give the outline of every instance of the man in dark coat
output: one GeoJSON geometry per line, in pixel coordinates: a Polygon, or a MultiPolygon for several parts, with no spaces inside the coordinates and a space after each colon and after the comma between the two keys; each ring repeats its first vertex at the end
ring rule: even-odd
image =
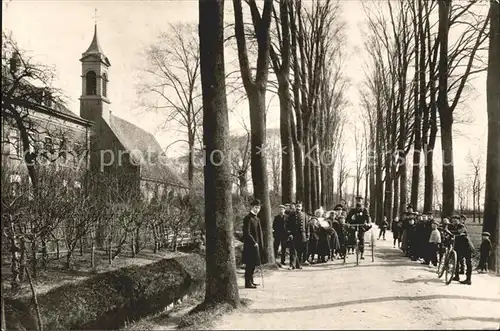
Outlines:
{"type": "Polygon", "coordinates": [[[301,269],[300,262],[299,264],[298,257],[295,235],[297,232],[295,219],[296,207],[295,203],[291,203],[291,207],[286,220],[286,224],[285,224],[287,235],[287,246],[289,250],[289,260],[290,258],[289,268],[290,270],[295,269],[301,269]]]}
{"type": "Polygon", "coordinates": [[[255,289],[259,284],[255,284],[253,277],[256,266],[260,263],[260,259],[263,249],[263,235],[259,217],[258,216],[261,207],[261,203],[258,199],[251,202],[251,209],[248,215],[243,219],[243,241],[244,245],[242,258],[245,265],[245,288],[255,289]]]}
{"type": "Polygon", "coordinates": [[[350,210],[347,216],[347,220],[346,221],[350,224],[356,224],[365,225],[359,227],[358,232],[358,244],[360,255],[360,259],[364,259],[364,235],[367,230],[371,227],[370,222],[370,218],[369,213],[367,209],[363,204],[363,197],[359,196],[356,199],[356,203],[355,207],[350,210]]]}
{"type": "MultiPolygon", "coordinates": [[[[451,223],[449,227],[450,232],[456,235],[463,233],[467,236],[467,230],[464,224],[461,223],[461,216],[456,214],[451,217],[451,223]],[[460,232],[459,230],[460,227],[460,232]]],[[[463,275],[465,272],[465,258],[461,258],[459,259],[458,260],[458,269],[460,274],[463,275]]]]}
{"type": "Polygon", "coordinates": [[[284,265],[285,263],[286,248],[286,244],[288,236],[287,234],[286,225],[288,217],[285,213],[286,208],[283,204],[278,207],[278,215],[274,216],[273,227],[274,248],[275,258],[277,259],[279,248],[281,248],[281,264],[284,265]]]}
{"type": "Polygon", "coordinates": [[[457,259],[460,263],[463,259],[465,263],[465,269],[466,278],[464,281],[460,281],[459,275],[460,273],[460,268],[455,268],[455,275],[453,280],[458,281],[462,284],[471,285],[472,265],[472,255],[474,251],[474,247],[471,241],[466,232],[463,224],[458,224],[456,228],[455,247],[454,247],[457,254],[457,259]]]}
{"type": "Polygon", "coordinates": [[[297,259],[300,260],[296,263],[295,267],[300,269],[299,263],[305,263],[307,256],[307,222],[307,218],[306,214],[302,210],[302,203],[297,201],[295,212],[291,214],[289,220],[292,224],[293,230],[292,234],[293,238],[293,243],[297,253],[297,259]]]}
{"type": "Polygon", "coordinates": [[[393,248],[396,248],[396,243],[397,245],[398,249],[399,248],[401,244],[400,238],[401,238],[402,227],[402,223],[397,215],[392,222],[391,230],[393,233],[393,248]]]}
{"type": "Polygon", "coordinates": [[[401,218],[402,223],[401,242],[401,248],[407,257],[408,255],[409,257],[408,242],[408,232],[410,220],[415,220],[415,216],[416,216],[413,209],[413,206],[409,204],[406,208],[406,212],[404,212],[401,218]]]}
{"type": "Polygon", "coordinates": [[[418,237],[417,226],[413,217],[408,220],[408,224],[406,229],[407,233],[407,255],[412,261],[416,261],[417,260],[418,250],[418,237]]]}

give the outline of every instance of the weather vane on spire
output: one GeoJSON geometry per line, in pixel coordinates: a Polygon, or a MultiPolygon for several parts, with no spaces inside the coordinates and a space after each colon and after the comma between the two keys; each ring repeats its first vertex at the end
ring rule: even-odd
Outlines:
{"type": "Polygon", "coordinates": [[[95,8],[95,12],[94,17],[95,25],[97,25],[97,20],[99,17],[97,15],[97,8],[95,8]]]}

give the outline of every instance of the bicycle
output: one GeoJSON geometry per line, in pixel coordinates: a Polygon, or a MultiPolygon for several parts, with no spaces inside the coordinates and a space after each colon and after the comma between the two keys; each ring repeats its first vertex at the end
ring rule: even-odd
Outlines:
{"type": "Polygon", "coordinates": [[[438,279],[445,275],[445,284],[448,285],[452,282],[453,277],[454,277],[457,266],[457,254],[454,249],[455,235],[450,239],[450,243],[445,246],[445,250],[444,254],[440,254],[440,257],[438,265],[437,271],[438,279]]]}
{"type": "MultiPolygon", "coordinates": [[[[356,262],[356,265],[359,265],[360,254],[359,243],[358,232],[359,234],[359,228],[360,226],[364,226],[367,224],[346,224],[350,227],[354,227],[355,231],[354,235],[356,240],[355,241],[356,262]]],[[[373,244],[372,247],[372,263],[374,259],[373,254],[373,244]]],[[[346,255],[344,255],[344,264],[346,261],[346,255]]]]}

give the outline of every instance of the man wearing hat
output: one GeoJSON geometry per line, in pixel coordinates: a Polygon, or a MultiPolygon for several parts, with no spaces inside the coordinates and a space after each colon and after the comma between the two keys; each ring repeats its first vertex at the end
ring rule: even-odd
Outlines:
{"type": "Polygon", "coordinates": [[[483,232],[482,235],[482,241],[480,247],[480,256],[479,263],[477,269],[480,273],[489,271],[488,270],[488,265],[487,263],[492,251],[492,245],[490,239],[490,233],[488,232],[483,232]]]}
{"type": "Polygon", "coordinates": [[[288,220],[288,215],[285,214],[286,206],[281,204],[278,208],[278,214],[274,217],[273,226],[274,250],[276,260],[278,253],[280,246],[281,248],[281,264],[284,266],[285,262],[287,235],[286,225],[288,220]]]}
{"type": "Polygon", "coordinates": [[[261,224],[258,215],[261,208],[261,201],[257,199],[251,202],[251,208],[248,215],[243,219],[243,242],[244,244],[242,257],[242,261],[245,265],[245,288],[255,289],[258,285],[254,281],[253,277],[256,267],[261,261],[261,254],[263,251],[263,236],[261,224]]]}
{"type": "Polygon", "coordinates": [[[285,214],[288,216],[290,213],[291,208],[291,204],[289,203],[287,203],[283,206],[285,206],[285,214]]]}
{"type": "Polygon", "coordinates": [[[403,214],[401,218],[402,223],[401,242],[401,248],[407,257],[408,255],[409,257],[408,232],[408,231],[410,227],[410,220],[414,220],[415,219],[415,215],[412,204],[408,204],[406,208],[406,210],[403,214]]]}
{"type": "MultiPolygon", "coordinates": [[[[363,197],[359,196],[356,199],[356,203],[355,207],[350,210],[347,216],[347,222],[351,224],[364,224],[368,225],[370,222],[370,217],[368,211],[363,204],[363,197]]],[[[365,232],[370,228],[368,227],[360,226],[358,232],[358,245],[360,253],[360,259],[364,259],[364,236],[365,232]]]]}
{"type": "Polygon", "coordinates": [[[306,233],[307,227],[307,218],[305,214],[302,210],[302,203],[298,201],[295,205],[295,209],[289,216],[288,221],[289,225],[287,226],[289,234],[293,237],[293,242],[292,242],[296,256],[290,256],[291,261],[291,268],[296,269],[301,269],[300,263],[302,263],[305,261],[307,254],[307,237],[306,233]]]}
{"type": "MultiPolygon", "coordinates": [[[[451,216],[451,224],[449,225],[449,229],[451,233],[455,235],[459,235],[463,232],[466,236],[467,234],[467,230],[464,224],[461,223],[461,219],[460,215],[456,214],[451,216]]],[[[458,264],[459,268],[456,268],[460,271],[458,272],[463,275],[465,272],[465,261],[462,257],[458,259],[458,264]]]]}
{"type": "Polygon", "coordinates": [[[474,250],[474,247],[470,239],[465,231],[465,228],[463,224],[459,224],[457,227],[457,231],[458,235],[456,235],[455,240],[455,248],[457,255],[457,260],[461,261],[465,260],[465,267],[466,280],[461,281],[459,276],[460,272],[460,268],[456,268],[455,275],[453,280],[458,281],[463,284],[471,285],[472,265],[472,254],[474,250]]]}
{"type": "Polygon", "coordinates": [[[348,228],[346,224],[346,216],[342,213],[341,212],[337,219],[338,223],[338,226],[336,230],[339,241],[339,245],[340,247],[338,252],[339,258],[343,259],[347,252],[348,232],[348,228]]]}

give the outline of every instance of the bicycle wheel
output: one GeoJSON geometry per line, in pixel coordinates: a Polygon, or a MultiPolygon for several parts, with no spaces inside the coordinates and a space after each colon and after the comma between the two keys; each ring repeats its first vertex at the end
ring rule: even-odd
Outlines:
{"type": "Polygon", "coordinates": [[[448,254],[446,253],[445,253],[440,257],[439,261],[437,271],[438,278],[441,278],[443,276],[445,269],[445,261],[448,254]]]}
{"type": "Polygon", "coordinates": [[[372,229],[371,240],[371,250],[372,258],[372,262],[374,262],[374,250],[375,242],[373,234],[373,230],[372,229]]]}
{"type": "Polygon", "coordinates": [[[357,241],[355,248],[356,258],[356,265],[359,265],[359,260],[360,256],[359,245],[357,241]]]}
{"type": "Polygon", "coordinates": [[[455,250],[451,250],[449,254],[445,268],[445,281],[446,285],[450,284],[455,274],[455,272],[457,265],[457,254],[455,250]]]}

